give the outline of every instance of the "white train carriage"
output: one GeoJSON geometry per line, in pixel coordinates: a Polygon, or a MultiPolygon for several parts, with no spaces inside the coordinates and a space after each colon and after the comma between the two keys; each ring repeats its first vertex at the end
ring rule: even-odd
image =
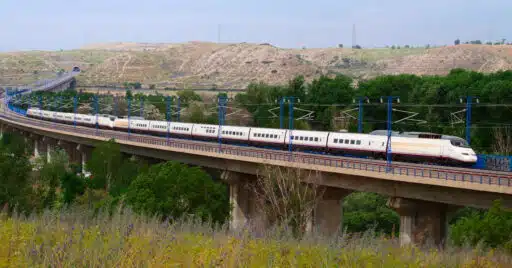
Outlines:
{"type": "Polygon", "coordinates": [[[29,117],[37,118],[41,118],[42,114],[42,110],[41,110],[38,108],[29,108],[27,111],[26,115],[29,117]]]}
{"type": "Polygon", "coordinates": [[[119,118],[119,117],[115,119],[113,126],[114,130],[125,131],[127,131],[128,127],[128,119],[126,118],[119,118]]]}
{"type": "Polygon", "coordinates": [[[150,121],[149,126],[149,132],[160,136],[166,136],[168,132],[170,135],[171,131],[170,133],[171,122],[163,121],[150,121]]]}
{"type": "MultiPolygon", "coordinates": [[[[424,139],[418,138],[396,137],[391,137],[391,151],[394,159],[410,159],[414,159],[419,162],[423,161],[436,160],[441,160],[442,158],[443,141],[438,139],[424,139]]],[[[381,137],[386,143],[387,141],[387,137],[381,137]]]]}
{"type": "Polygon", "coordinates": [[[450,160],[450,162],[461,163],[465,165],[471,165],[477,162],[477,157],[473,149],[469,145],[466,140],[458,137],[451,137],[448,139],[441,139],[443,142],[443,147],[442,152],[443,158],[450,160]]]}
{"type": "Polygon", "coordinates": [[[242,142],[247,143],[249,140],[249,136],[252,128],[248,127],[226,126],[222,126],[221,129],[221,137],[223,142],[228,143],[232,143],[242,142]]]}
{"type": "Polygon", "coordinates": [[[284,148],[285,142],[285,138],[287,131],[283,129],[261,128],[254,128],[254,127],[250,129],[249,140],[250,143],[256,145],[277,145],[284,148]]]}
{"type": "Polygon", "coordinates": [[[131,132],[136,133],[148,134],[149,130],[150,121],[149,120],[139,119],[133,119],[131,118],[128,122],[130,129],[131,132]]]}
{"type": "Polygon", "coordinates": [[[193,126],[195,124],[187,123],[175,122],[171,122],[170,131],[170,133],[174,136],[185,137],[189,138],[192,136],[192,132],[193,126]]]}
{"type": "Polygon", "coordinates": [[[68,123],[73,124],[74,122],[74,117],[75,117],[74,113],[64,113],[64,117],[63,119],[64,123],[68,123]]]}
{"type": "Polygon", "coordinates": [[[42,119],[45,120],[49,121],[53,120],[54,116],[54,112],[45,110],[42,110],[42,119]]]}
{"type": "Polygon", "coordinates": [[[96,121],[95,116],[92,115],[78,114],[76,116],[76,121],[77,125],[88,126],[95,126],[96,121]]]}
{"type": "Polygon", "coordinates": [[[329,132],[317,131],[294,130],[292,131],[287,131],[285,138],[285,144],[288,145],[291,143],[293,149],[297,150],[306,149],[304,150],[326,151],[329,132]]]}
{"type": "Polygon", "coordinates": [[[53,112],[53,117],[52,121],[55,122],[64,122],[64,114],[60,112],[53,112]]]}
{"type": "MultiPolygon", "coordinates": [[[[108,115],[98,115],[97,119],[98,121],[99,128],[106,129],[113,129],[114,127],[114,123],[117,117],[108,115]]],[[[96,117],[95,115],[94,117],[96,117]]]]}
{"type": "Polygon", "coordinates": [[[206,124],[193,124],[192,129],[192,136],[197,139],[202,140],[217,140],[218,138],[219,125],[206,124]]]}
{"type": "Polygon", "coordinates": [[[380,136],[375,136],[364,134],[352,133],[334,132],[330,132],[328,139],[327,146],[327,151],[331,153],[352,155],[363,156],[369,156],[380,153],[384,153],[386,150],[386,140],[382,140],[380,136]]]}
{"type": "MultiPolygon", "coordinates": [[[[391,151],[393,159],[407,162],[428,163],[434,162],[455,164],[459,165],[472,164],[476,163],[476,156],[474,152],[463,139],[458,138],[452,139],[434,139],[409,137],[391,136],[391,151]]],[[[373,157],[379,159],[385,159],[387,148],[387,136],[381,135],[373,135],[349,133],[336,133],[332,132],[329,137],[328,148],[329,153],[338,153],[350,155],[364,155],[373,157]]]]}

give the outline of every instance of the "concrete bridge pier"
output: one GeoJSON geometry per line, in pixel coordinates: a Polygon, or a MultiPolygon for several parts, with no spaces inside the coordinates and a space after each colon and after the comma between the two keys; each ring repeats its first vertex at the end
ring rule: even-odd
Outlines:
{"type": "Polygon", "coordinates": [[[74,148],[75,151],[76,149],[77,155],[77,163],[79,159],[79,161],[81,169],[82,174],[86,174],[87,172],[86,166],[86,162],[90,159],[91,155],[92,148],[89,147],[81,144],[77,144],[74,148]]]}
{"type": "MultiPolygon", "coordinates": [[[[224,171],[221,176],[222,180],[229,184],[230,200],[232,207],[229,228],[235,231],[241,230],[249,226],[257,232],[262,232],[270,226],[271,221],[262,210],[262,207],[254,191],[256,176],[239,173],[238,172],[224,171]]],[[[308,224],[306,228],[306,232],[317,232],[326,235],[332,235],[342,230],[342,199],[353,191],[332,187],[326,187],[322,189],[323,194],[313,211],[308,224]]]]}
{"type": "Polygon", "coordinates": [[[323,191],[323,194],[317,204],[315,209],[313,211],[312,216],[306,230],[308,232],[317,232],[323,235],[334,235],[342,231],[342,224],[343,220],[342,215],[343,215],[342,210],[343,199],[353,191],[340,188],[330,187],[325,187],[319,191],[323,191]]]}
{"type": "Polygon", "coordinates": [[[399,239],[401,247],[411,244],[419,245],[432,244],[439,246],[443,246],[446,241],[448,230],[448,219],[457,207],[452,206],[442,203],[431,202],[397,197],[392,197],[388,199],[388,206],[394,209],[400,216],[400,230],[399,239]]]}
{"type": "Polygon", "coordinates": [[[43,140],[46,146],[46,151],[47,163],[51,163],[51,155],[53,152],[53,147],[51,143],[52,143],[49,138],[45,137],[44,136],[43,140]]]}
{"type": "Polygon", "coordinates": [[[70,164],[73,163],[80,164],[80,160],[79,155],[76,150],[75,147],[76,149],[77,144],[71,142],[67,142],[62,140],[59,140],[57,143],[58,147],[64,150],[66,153],[68,157],[68,160],[70,164]]]}
{"type": "Polygon", "coordinates": [[[231,206],[232,206],[230,218],[229,229],[235,231],[240,231],[250,226],[252,227],[254,231],[264,231],[268,226],[268,221],[263,213],[257,203],[256,197],[253,191],[254,183],[256,177],[252,175],[242,174],[237,172],[225,171],[221,175],[221,179],[229,184],[230,202],[231,206]]]}
{"type": "Polygon", "coordinates": [[[39,140],[36,136],[33,140],[34,142],[33,150],[34,148],[33,154],[34,158],[39,158],[40,156],[39,150],[40,150],[39,146],[40,142],[39,144],[39,140]]]}

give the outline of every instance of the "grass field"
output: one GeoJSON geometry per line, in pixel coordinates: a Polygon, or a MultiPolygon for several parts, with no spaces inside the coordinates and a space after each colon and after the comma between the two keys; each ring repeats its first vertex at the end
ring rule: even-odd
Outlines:
{"type": "Polygon", "coordinates": [[[511,267],[511,257],[495,252],[487,252],[482,250],[446,249],[442,251],[436,249],[400,248],[396,246],[396,241],[373,237],[370,233],[358,238],[351,238],[346,235],[327,239],[317,236],[310,236],[298,242],[285,234],[277,232],[270,232],[266,235],[258,237],[248,233],[231,234],[224,228],[212,228],[192,221],[164,222],[137,216],[126,210],[109,217],[101,214],[95,218],[87,211],[75,210],[71,212],[47,212],[42,215],[29,217],[14,216],[10,219],[3,214],[0,220],[0,267],[7,267],[511,267]]]}

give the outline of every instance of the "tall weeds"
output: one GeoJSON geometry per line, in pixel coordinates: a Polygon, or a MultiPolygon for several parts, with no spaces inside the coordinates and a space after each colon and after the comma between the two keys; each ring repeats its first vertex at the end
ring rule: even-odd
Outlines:
{"type": "Polygon", "coordinates": [[[256,237],[249,231],[231,234],[225,226],[214,226],[201,223],[192,218],[160,220],[156,218],[148,218],[137,215],[127,208],[117,210],[113,213],[101,212],[95,215],[88,210],[80,210],[73,208],[60,211],[46,211],[41,214],[27,216],[15,213],[10,217],[0,217],[0,266],[5,267],[208,267],[221,267],[510,267],[511,257],[498,252],[470,249],[448,248],[443,251],[435,249],[423,250],[413,247],[401,248],[396,245],[396,241],[377,237],[370,231],[363,235],[356,237],[341,233],[335,237],[306,236],[300,240],[295,239],[293,235],[284,235],[281,230],[269,231],[264,237],[256,237]]]}

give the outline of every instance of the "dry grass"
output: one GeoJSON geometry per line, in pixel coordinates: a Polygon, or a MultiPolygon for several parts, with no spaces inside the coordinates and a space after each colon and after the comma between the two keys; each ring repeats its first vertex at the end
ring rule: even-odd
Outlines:
{"type": "Polygon", "coordinates": [[[22,84],[36,79],[43,74],[54,72],[61,68],[68,70],[77,64],[85,72],[78,77],[79,84],[90,85],[104,85],[140,81],[146,87],[150,84],[155,84],[159,87],[196,88],[211,88],[214,84],[220,88],[243,88],[249,83],[255,81],[264,81],[270,83],[286,83],[288,79],[300,74],[310,80],[323,74],[342,73],[366,78],[382,74],[406,73],[423,74],[446,74],[450,69],[459,67],[486,72],[508,69],[512,67],[512,46],[461,45],[427,49],[423,48],[410,48],[392,49],[386,48],[357,50],[341,48],[305,49],[290,49],[278,48],[268,44],[222,44],[199,42],[190,42],[181,44],[154,44],[120,43],[92,45],[78,50],[49,52],[43,51],[4,53],[0,54],[0,84],[22,84]]]}
{"type": "Polygon", "coordinates": [[[3,216],[0,220],[0,266],[5,267],[404,267],[510,267],[511,258],[505,255],[477,250],[449,249],[445,251],[432,250],[422,250],[413,247],[405,248],[398,248],[394,241],[374,237],[370,232],[362,237],[354,238],[344,235],[328,238],[309,236],[299,242],[282,233],[275,231],[261,237],[256,237],[247,232],[231,234],[223,228],[212,228],[192,221],[162,222],[137,216],[126,210],[109,217],[103,214],[93,218],[89,212],[75,212],[47,212],[40,216],[24,217],[16,216],[9,218],[3,216]]]}

